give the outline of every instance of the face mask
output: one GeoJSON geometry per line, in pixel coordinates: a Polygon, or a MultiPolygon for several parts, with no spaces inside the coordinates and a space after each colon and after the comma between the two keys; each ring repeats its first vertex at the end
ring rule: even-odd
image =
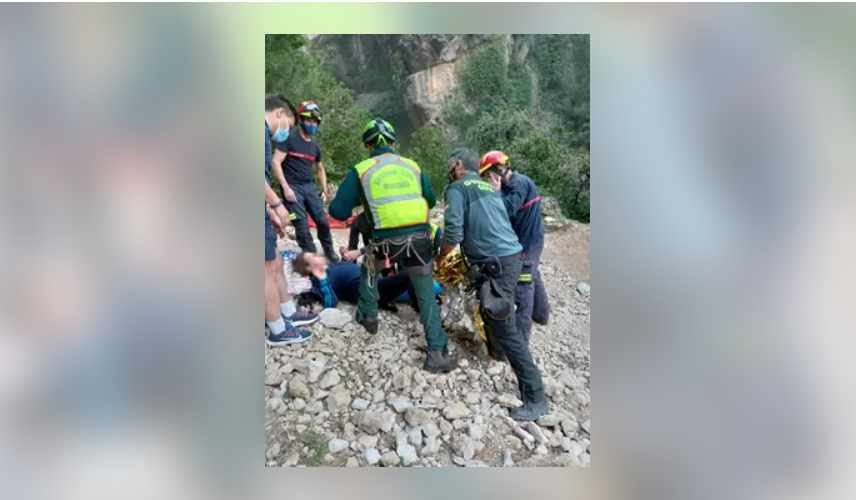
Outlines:
{"type": "Polygon", "coordinates": [[[301,122],[301,126],[305,132],[309,135],[313,135],[317,132],[318,128],[318,126],[314,124],[312,124],[305,122],[301,122]]]}
{"type": "Polygon", "coordinates": [[[273,135],[272,140],[279,143],[285,142],[289,135],[290,128],[285,128],[279,127],[273,135]]]}

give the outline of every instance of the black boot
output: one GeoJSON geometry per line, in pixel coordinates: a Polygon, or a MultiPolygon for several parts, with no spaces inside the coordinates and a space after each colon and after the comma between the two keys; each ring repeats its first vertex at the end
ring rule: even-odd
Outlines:
{"type": "Polygon", "coordinates": [[[363,326],[368,333],[372,335],[376,334],[378,330],[378,325],[379,323],[377,319],[363,318],[359,318],[361,319],[357,319],[357,323],[363,326]]]}
{"type": "Polygon", "coordinates": [[[457,366],[457,361],[453,357],[445,355],[442,350],[429,350],[426,359],[424,366],[424,369],[432,373],[446,373],[454,370],[457,366]]]}
{"type": "Polygon", "coordinates": [[[511,409],[509,413],[511,418],[517,421],[534,421],[548,413],[548,407],[546,398],[543,398],[539,401],[528,401],[521,407],[511,409]]]}

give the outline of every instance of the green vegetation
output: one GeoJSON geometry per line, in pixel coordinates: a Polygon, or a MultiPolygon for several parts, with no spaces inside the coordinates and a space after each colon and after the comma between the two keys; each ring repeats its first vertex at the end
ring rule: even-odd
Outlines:
{"type": "Polygon", "coordinates": [[[327,441],[324,436],[314,430],[311,429],[304,432],[300,437],[300,441],[306,445],[310,451],[305,464],[310,467],[322,465],[324,456],[328,453],[328,446],[327,441]]]}
{"type": "Polygon", "coordinates": [[[590,98],[589,85],[589,35],[551,35],[530,37],[533,45],[532,55],[540,77],[541,102],[550,103],[551,110],[558,115],[567,134],[568,144],[572,147],[589,149],[589,125],[590,121],[589,102],[590,98]]]}
{"type": "Polygon", "coordinates": [[[448,101],[443,118],[458,131],[459,141],[481,153],[491,150],[502,150],[510,155],[513,167],[531,177],[545,194],[555,196],[566,215],[585,222],[589,222],[589,41],[586,35],[540,35],[527,37],[531,52],[525,63],[511,61],[505,66],[504,41],[500,38],[473,54],[459,74],[460,91],[448,101]]]}
{"type": "Polygon", "coordinates": [[[324,165],[329,179],[338,182],[343,178],[348,168],[366,157],[365,149],[360,142],[360,134],[364,125],[371,117],[368,111],[354,104],[351,91],[324,67],[323,58],[310,55],[301,49],[307,40],[301,35],[266,35],[265,77],[266,93],[283,93],[297,107],[301,101],[311,99],[318,103],[323,113],[323,121],[318,133],[318,141],[322,148],[324,165]]]}
{"type": "Polygon", "coordinates": [[[505,107],[497,109],[494,115],[482,114],[479,119],[467,132],[464,142],[477,151],[484,152],[495,149],[501,150],[509,154],[513,168],[528,175],[536,182],[543,193],[555,196],[566,215],[585,222],[589,221],[588,182],[590,156],[587,150],[571,147],[561,141],[554,128],[542,121],[541,117],[526,110],[516,110],[505,107]]]}
{"type": "Polygon", "coordinates": [[[407,146],[403,148],[402,154],[416,161],[428,176],[430,180],[435,193],[438,197],[447,184],[447,176],[446,165],[452,146],[444,131],[438,127],[424,127],[417,130],[410,136],[407,146]]]}
{"type": "MultiPolygon", "coordinates": [[[[510,154],[514,168],[532,177],[544,194],[557,197],[566,216],[589,222],[589,175],[590,171],[589,136],[589,39],[587,35],[527,35],[524,41],[529,50],[522,62],[513,54],[507,37],[501,36],[470,54],[458,73],[460,86],[446,102],[440,123],[409,131],[404,123],[392,123],[398,128],[402,154],[416,160],[430,178],[438,195],[446,185],[446,158],[456,145],[466,145],[481,153],[498,148],[510,154]]],[[[324,151],[324,161],[330,181],[340,181],[349,167],[367,156],[359,138],[363,126],[371,117],[369,111],[355,104],[351,89],[335,77],[330,69],[331,53],[320,50],[305,51],[307,39],[301,35],[268,35],[266,39],[266,91],[283,93],[297,105],[301,100],[314,99],[320,104],[325,117],[317,137],[324,151]]],[[[388,62],[395,77],[389,78],[388,91],[403,93],[404,66],[398,54],[393,54],[388,62]]],[[[383,102],[384,109],[401,107],[397,100],[383,102]]],[[[404,116],[404,109],[398,109],[399,116],[404,116]]],[[[367,69],[365,78],[372,77],[367,69]]]]}
{"type": "Polygon", "coordinates": [[[466,66],[460,72],[460,89],[470,102],[480,108],[493,108],[506,100],[509,89],[505,61],[504,48],[497,42],[488,45],[477,51],[466,66]]]}

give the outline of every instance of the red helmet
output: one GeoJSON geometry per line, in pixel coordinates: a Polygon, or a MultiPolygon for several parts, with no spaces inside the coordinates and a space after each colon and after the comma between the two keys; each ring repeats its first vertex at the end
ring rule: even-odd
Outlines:
{"type": "Polygon", "coordinates": [[[316,102],[309,100],[301,103],[298,109],[298,115],[301,117],[314,119],[320,122],[321,120],[321,113],[320,108],[316,102]]]}
{"type": "Polygon", "coordinates": [[[493,167],[498,166],[503,166],[505,167],[510,166],[510,163],[508,155],[501,151],[494,150],[485,153],[481,159],[479,171],[479,175],[483,174],[493,167]]]}

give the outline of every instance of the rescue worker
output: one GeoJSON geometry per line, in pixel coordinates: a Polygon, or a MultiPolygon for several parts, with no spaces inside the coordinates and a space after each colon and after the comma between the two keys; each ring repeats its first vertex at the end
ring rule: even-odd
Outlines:
{"type": "Polygon", "coordinates": [[[482,316],[489,335],[507,358],[517,378],[523,406],[509,411],[514,420],[532,421],[547,413],[547,404],[540,372],[533,360],[525,336],[516,328],[514,310],[515,288],[522,269],[521,246],[513,230],[500,194],[479,177],[479,158],[472,150],[460,148],[454,151],[448,162],[450,184],[446,190],[445,231],[443,246],[438,259],[442,259],[459,244],[464,254],[476,270],[476,283],[482,316]]]}
{"type": "Polygon", "coordinates": [[[317,251],[314,240],[309,228],[309,215],[315,221],[318,238],[328,259],[332,262],[338,262],[339,258],[335,252],[329,223],[324,210],[324,203],[327,199],[328,187],[325,168],[322,162],[321,147],[312,139],[318,130],[321,120],[321,109],[314,101],[304,101],[298,109],[299,128],[291,132],[285,141],[277,145],[277,151],[274,158],[274,172],[281,186],[288,211],[292,214],[291,221],[294,226],[298,243],[302,250],[313,253],[317,251]],[[316,174],[321,189],[314,183],[316,174]]]}
{"type": "Polygon", "coordinates": [[[523,248],[523,268],[515,290],[516,315],[515,320],[518,331],[522,332],[528,342],[530,335],[532,321],[545,325],[549,318],[549,303],[539,268],[540,259],[544,244],[544,227],[542,222],[540,205],[541,197],[535,184],[530,178],[521,173],[512,171],[509,156],[500,151],[491,151],[483,155],[480,164],[480,176],[491,184],[500,193],[512,226],[523,248]]]}
{"type": "Polygon", "coordinates": [[[379,117],[368,122],[363,131],[362,140],[371,157],[350,168],[330,206],[330,214],[334,219],[344,220],[350,217],[353,209],[362,204],[371,227],[371,241],[361,268],[360,291],[356,320],[371,334],[376,334],[378,326],[378,291],[377,282],[380,270],[396,264],[409,276],[419,307],[420,319],[424,329],[428,350],[423,369],[435,373],[452,371],[458,364],[448,353],[448,336],[441,325],[439,305],[435,301],[433,290],[433,248],[428,217],[428,210],[435,205],[436,199],[428,178],[414,161],[394,153],[396,134],[392,125],[379,117]]]}

